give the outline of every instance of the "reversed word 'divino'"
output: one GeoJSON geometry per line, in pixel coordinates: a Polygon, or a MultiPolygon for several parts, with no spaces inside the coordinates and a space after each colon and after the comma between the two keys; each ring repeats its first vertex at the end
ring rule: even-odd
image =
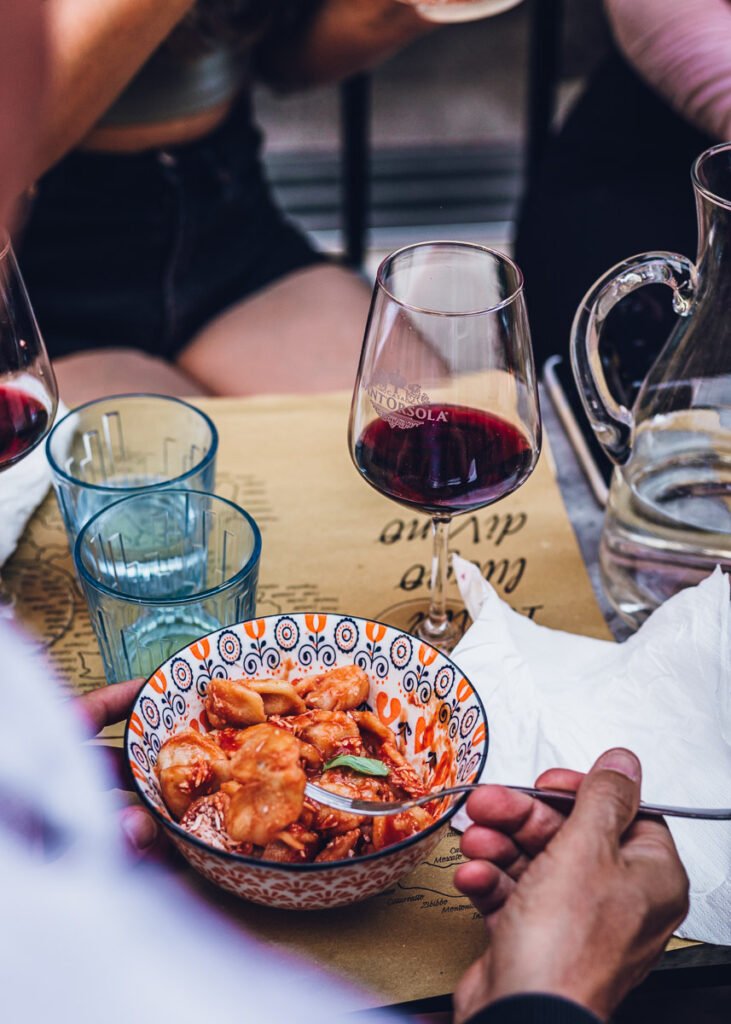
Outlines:
{"type": "MultiPolygon", "coordinates": [[[[520,533],[527,524],[528,518],[526,513],[507,513],[482,516],[475,514],[460,517],[451,525],[449,537],[453,540],[461,536],[462,541],[476,545],[485,542],[492,542],[496,548],[510,537],[520,533]]],[[[392,545],[401,542],[422,541],[427,539],[431,532],[431,522],[428,518],[415,517],[410,519],[394,518],[385,525],[379,536],[379,542],[385,545],[392,545]]]]}

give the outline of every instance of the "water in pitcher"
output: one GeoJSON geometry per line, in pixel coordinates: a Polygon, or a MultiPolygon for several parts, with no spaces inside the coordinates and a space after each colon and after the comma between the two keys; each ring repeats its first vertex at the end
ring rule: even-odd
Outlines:
{"type": "Polygon", "coordinates": [[[698,216],[698,255],[695,264],[682,254],[654,251],[634,256],[610,269],[587,293],[579,307],[572,330],[572,363],[584,408],[601,444],[615,464],[600,552],[603,581],[609,599],[625,620],[636,626],[665,599],[708,575],[718,565],[731,573],[731,318],[727,315],[731,304],[731,143],[724,143],[702,153],[693,165],[692,178],[698,216]],[[647,284],[664,284],[672,290],[677,322],[645,378],[631,409],[620,403],[608,386],[601,361],[600,340],[608,314],[618,301],[647,284]]]}
{"type": "Polygon", "coordinates": [[[731,409],[696,408],[655,417],[641,424],[636,433],[631,459],[621,472],[617,471],[612,485],[600,551],[601,572],[606,592],[621,615],[636,626],[662,601],[684,587],[698,583],[718,565],[731,573],[731,409]]]}

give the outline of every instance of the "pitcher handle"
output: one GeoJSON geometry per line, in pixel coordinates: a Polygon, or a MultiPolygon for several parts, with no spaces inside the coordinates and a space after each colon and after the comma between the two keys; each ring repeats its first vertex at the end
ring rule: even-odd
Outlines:
{"type": "Polygon", "coordinates": [[[692,311],[697,283],[697,270],[692,261],[680,254],[658,251],[638,255],[616,265],[604,274],[585,295],[575,315],[571,333],[571,362],[580,398],[595,434],[610,458],[619,465],[627,461],[631,450],[633,423],[632,411],[614,398],[607,384],[599,354],[599,345],[602,328],[610,311],[619,300],[644,285],[659,283],[669,286],[673,291],[673,309],[683,317],[692,311]]]}

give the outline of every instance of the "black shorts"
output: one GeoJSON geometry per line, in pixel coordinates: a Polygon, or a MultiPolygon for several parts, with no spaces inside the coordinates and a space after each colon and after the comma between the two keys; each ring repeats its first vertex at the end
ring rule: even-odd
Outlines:
{"type": "Polygon", "coordinates": [[[248,97],[243,97],[221,126],[203,140],[174,148],[129,155],[73,152],[43,177],[19,246],[19,260],[34,310],[52,358],[83,350],[124,346],[172,359],[197,331],[220,312],[289,273],[326,260],[282,214],[273,201],[260,164],[260,135],[252,120],[248,97]]]}

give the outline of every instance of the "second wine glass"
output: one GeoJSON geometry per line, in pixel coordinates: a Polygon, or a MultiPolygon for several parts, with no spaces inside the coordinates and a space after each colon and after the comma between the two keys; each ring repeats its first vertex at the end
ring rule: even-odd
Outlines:
{"type": "Polygon", "coordinates": [[[9,241],[0,230],[0,471],[25,458],[45,437],[53,422],[57,406],[57,388],[52,368],[9,241]]]}
{"type": "Polygon", "coordinates": [[[355,465],[370,485],[397,502],[432,516],[434,540],[429,610],[417,630],[421,638],[447,651],[458,640],[458,630],[448,617],[446,595],[449,525],[453,515],[489,506],[518,488],[532,472],[541,449],[541,429],[538,394],[520,269],[506,256],[489,248],[469,243],[442,241],[415,244],[394,252],[379,266],[353,396],[349,428],[349,447],[355,465]]]}

